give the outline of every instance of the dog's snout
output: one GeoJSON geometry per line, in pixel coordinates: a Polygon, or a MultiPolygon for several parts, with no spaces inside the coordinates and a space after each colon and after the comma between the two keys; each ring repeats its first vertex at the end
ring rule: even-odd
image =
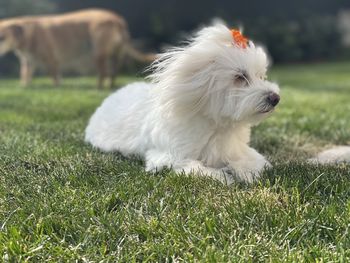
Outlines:
{"type": "Polygon", "coordinates": [[[276,106],[279,102],[280,101],[280,97],[277,93],[271,92],[270,94],[269,92],[267,99],[268,103],[272,105],[272,106],[276,106]]]}

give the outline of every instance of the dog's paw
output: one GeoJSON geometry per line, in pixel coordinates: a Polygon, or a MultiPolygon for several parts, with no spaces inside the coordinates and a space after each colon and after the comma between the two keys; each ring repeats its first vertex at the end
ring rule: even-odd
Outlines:
{"type": "Polygon", "coordinates": [[[219,175],[219,179],[223,184],[230,185],[235,181],[235,173],[232,169],[231,167],[227,166],[223,168],[218,170],[219,175]]]}
{"type": "Polygon", "coordinates": [[[243,171],[241,170],[236,172],[236,177],[240,180],[248,183],[252,183],[260,178],[261,174],[261,171],[254,170],[256,171],[251,170],[247,171],[243,171]]]}
{"type": "Polygon", "coordinates": [[[260,178],[261,174],[264,169],[264,168],[257,169],[249,168],[236,167],[238,166],[234,167],[236,168],[230,167],[225,168],[225,172],[230,175],[233,179],[231,180],[234,180],[248,183],[252,183],[260,178]]]}
{"type": "Polygon", "coordinates": [[[253,183],[255,181],[260,178],[261,175],[264,170],[272,168],[272,167],[271,163],[264,158],[264,157],[259,154],[255,154],[257,158],[253,159],[240,160],[239,162],[232,162],[230,165],[232,171],[234,172],[234,176],[237,180],[242,181],[249,183],[253,183]]]}
{"type": "Polygon", "coordinates": [[[233,170],[228,167],[223,168],[219,169],[208,167],[203,166],[202,162],[196,161],[192,161],[187,163],[187,165],[176,168],[175,171],[178,173],[193,174],[191,175],[207,176],[219,181],[225,185],[229,185],[233,183],[234,181],[233,170]]]}
{"type": "Polygon", "coordinates": [[[265,160],[267,161],[264,163],[263,169],[266,169],[264,170],[269,169],[273,168],[272,164],[269,162],[269,161],[265,160]]]}

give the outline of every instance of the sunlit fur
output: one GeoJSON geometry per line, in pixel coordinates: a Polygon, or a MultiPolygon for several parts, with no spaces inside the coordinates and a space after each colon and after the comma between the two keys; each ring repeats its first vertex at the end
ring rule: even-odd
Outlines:
{"type": "Polygon", "coordinates": [[[250,128],[266,117],[273,111],[273,106],[266,102],[268,94],[272,92],[278,94],[279,90],[277,85],[266,81],[267,57],[263,49],[251,43],[244,49],[233,42],[230,30],[224,24],[218,23],[201,30],[183,47],[174,48],[159,56],[158,60],[151,66],[152,73],[149,77],[152,83],[136,83],[128,85],[108,97],[92,116],[86,131],[86,141],[104,151],[118,151],[125,155],[138,154],[146,158],[146,170],[155,171],[169,166],[178,172],[191,173],[197,175],[207,175],[229,184],[235,179],[252,182],[269,163],[265,158],[249,146],[250,128]],[[245,80],[237,79],[243,72],[245,80]]]}
{"type": "Polygon", "coordinates": [[[343,146],[336,146],[332,148],[323,151],[319,153],[316,157],[309,159],[308,158],[308,162],[315,164],[327,164],[346,163],[350,163],[350,146],[345,146],[341,145],[343,146]]]}

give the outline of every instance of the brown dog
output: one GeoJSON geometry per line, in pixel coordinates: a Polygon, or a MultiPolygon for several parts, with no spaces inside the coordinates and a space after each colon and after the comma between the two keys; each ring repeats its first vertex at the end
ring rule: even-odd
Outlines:
{"type": "Polygon", "coordinates": [[[110,86],[113,86],[117,69],[126,54],[135,59],[144,62],[148,62],[154,60],[154,55],[143,55],[131,46],[127,25],[123,18],[112,12],[104,10],[94,9],[90,9],[58,15],[23,17],[14,18],[0,21],[0,55],[10,51],[14,51],[20,61],[21,70],[20,71],[21,83],[25,85],[29,84],[36,65],[41,64],[45,66],[53,78],[55,85],[59,84],[61,67],[66,63],[72,62],[80,55],[87,52],[92,55],[95,61],[98,72],[98,87],[103,88],[105,77],[110,76],[110,86]]]}

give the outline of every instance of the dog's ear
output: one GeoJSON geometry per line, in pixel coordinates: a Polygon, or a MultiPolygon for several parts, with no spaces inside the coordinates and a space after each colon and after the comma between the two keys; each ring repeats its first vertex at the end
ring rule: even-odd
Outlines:
{"type": "Polygon", "coordinates": [[[0,42],[4,41],[6,39],[6,35],[2,32],[0,30],[0,42]]]}
{"type": "Polygon", "coordinates": [[[24,34],[24,30],[22,26],[18,25],[13,25],[9,27],[9,29],[11,32],[14,38],[20,40],[23,38],[24,34]]]}
{"type": "Polygon", "coordinates": [[[24,29],[22,26],[18,25],[12,25],[8,27],[7,30],[9,37],[12,39],[13,45],[18,46],[16,47],[22,46],[25,41],[25,35],[24,29]]]}

